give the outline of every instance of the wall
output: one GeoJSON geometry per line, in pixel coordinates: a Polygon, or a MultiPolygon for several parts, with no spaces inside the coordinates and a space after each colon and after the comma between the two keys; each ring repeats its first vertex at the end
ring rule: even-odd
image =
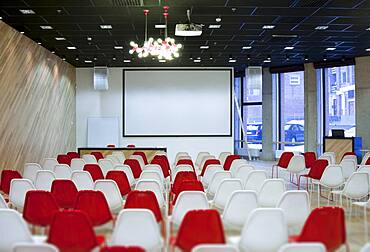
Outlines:
{"type": "Polygon", "coordinates": [[[0,21],[0,144],[0,169],[15,169],[22,170],[25,162],[40,162],[45,157],[53,157],[59,153],[75,149],[75,71],[74,67],[52,54],[47,50],[0,21]]]}
{"type": "Polygon", "coordinates": [[[233,152],[233,137],[136,137],[122,138],[122,91],[123,82],[122,75],[122,68],[109,68],[109,74],[108,78],[109,84],[109,91],[95,91],[93,88],[93,68],[77,68],[76,73],[77,90],[76,97],[76,113],[77,117],[76,124],[76,135],[77,133],[76,143],[77,147],[86,147],[87,143],[87,118],[95,116],[102,117],[119,117],[120,121],[120,145],[125,146],[130,143],[134,143],[138,146],[146,147],[157,146],[166,146],[168,149],[168,153],[171,160],[173,159],[176,152],[181,151],[188,151],[194,159],[199,151],[208,151],[217,156],[221,151],[228,151],[233,152]]]}

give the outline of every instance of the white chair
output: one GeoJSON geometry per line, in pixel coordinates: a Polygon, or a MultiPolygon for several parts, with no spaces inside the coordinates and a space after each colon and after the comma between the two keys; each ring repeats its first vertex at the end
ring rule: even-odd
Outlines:
{"type": "Polygon", "coordinates": [[[242,180],[233,178],[234,179],[223,179],[220,183],[217,189],[213,200],[212,203],[216,208],[220,209],[224,209],[229,198],[234,191],[242,190],[243,186],[241,181],[242,180]]]}
{"type": "MultiPolygon", "coordinates": [[[[342,171],[344,179],[346,180],[355,172],[357,167],[357,163],[352,159],[350,159],[346,158],[348,159],[343,159],[340,164],[341,168],[342,166],[342,171]]],[[[349,156],[344,156],[347,157],[349,156]]]]}
{"type": "Polygon", "coordinates": [[[36,173],[41,170],[43,170],[41,166],[39,164],[35,163],[26,163],[24,166],[23,175],[22,173],[22,178],[28,179],[32,181],[34,183],[36,179],[36,173]]]}
{"type": "Polygon", "coordinates": [[[78,191],[83,190],[93,190],[94,186],[94,183],[92,178],[89,172],[85,171],[73,171],[71,177],[71,179],[74,183],[75,184],[78,191]]]}
{"type": "Polygon", "coordinates": [[[121,165],[122,164],[123,164],[126,158],[125,157],[124,153],[121,151],[112,151],[112,155],[113,155],[118,158],[118,159],[121,165]]]}
{"type": "Polygon", "coordinates": [[[207,156],[203,156],[203,158],[199,166],[199,170],[200,172],[203,168],[206,161],[210,159],[215,159],[217,158],[213,155],[205,155],[207,156]]]}
{"type": "Polygon", "coordinates": [[[238,252],[237,248],[231,245],[209,244],[201,244],[203,245],[198,245],[193,248],[192,251],[193,252],[238,252]]]}
{"type": "Polygon", "coordinates": [[[83,156],[82,154],[82,159],[84,160],[86,164],[98,164],[98,163],[95,156],[90,154],[84,154],[83,156]]]}
{"type": "Polygon", "coordinates": [[[117,156],[111,154],[109,155],[108,155],[104,158],[111,161],[114,165],[118,164],[122,164],[117,156]]]}
{"type": "Polygon", "coordinates": [[[138,180],[135,187],[135,190],[148,190],[153,191],[156,196],[159,206],[160,207],[166,207],[166,203],[164,198],[162,189],[158,181],[150,179],[144,179],[142,180],[138,180]]]}
{"type": "Polygon", "coordinates": [[[103,179],[105,180],[96,180],[94,184],[94,190],[97,190],[102,191],[106,199],[111,212],[116,214],[117,213],[122,209],[123,204],[123,200],[121,194],[117,185],[115,181],[113,180],[107,179],[103,179]]]}
{"type": "Polygon", "coordinates": [[[0,196],[0,209],[5,209],[9,208],[8,205],[2,195],[1,193],[0,196]]]}
{"type": "Polygon", "coordinates": [[[267,208],[263,209],[257,209],[253,210],[243,228],[239,244],[240,251],[255,252],[274,252],[278,250],[282,245],[288,242],[288,232],[285,218],[284,213],[282,209],[274,208],[267,208]]]}
{"type": "Polygon", "coordinates": [[[105,177],[108,172],[109,171],[114,169],[114,165],[112,161],[107,159],[100,159],[98,162],[98,164],[101,169],[104,176],[105,177]]]}
{"type": "Polygon", "coordinates": [[[59,164],[54,166],[54,170],[55,178],[58,179],[71,179],[71,176],[72,172],[70,167],[66,164],[59,164]]]}
{"type": "Polygon", "coordinates": [[[13,205],[18,211],[22,212],[24,206],[26,193],[31,190],[35,190],[35,188],[31,180],[27,179],[12,179],[11,182],[9,196],[9,200],[12,206],[13,205]]]}
{"type": "Polygon", "coordinates": [[[126,175],[129,182],[130,186],[133,186],[136,182],[131,169],[130,166],[122,164],[120,165],[116,165],[114,166],[114,170],[119,170],[125,172],[126,175]]]}
{"type": "MultiPolygon", "coordinates": [[[[370,165],[361,165],[358,169],[357,171],[359,172],[363,172],[367,173],[369,177],[369,182],[370,180],[370,165]]],[[[369,195],[370,193],[370,184],[369,186],[369,195]]]]}
{"type": "Polygon", "coordinates": [[[191,158],[188,152],[178,152],[175,157],[174,162],[174,166],[177,164],[178,160],[185,158],[189,158],[189,156],[191,160],[191,158]]]}
{"type": "Polygon", "coordinates": [[[286,170],[291,174],[291,183],[293,180],[295,174],[297,178],[297,184],[298,182],[298,175],[304,171],[306,170],[305,161],[305,159],[303,155],[294,155],[290,160],[286,170]]]}
{"type": "Polygon", "coordinates": [[[250,172],[254,170],[254,166],[250,165],[244,165],[240,166],[234,177],[242,180],[243,185],[245,185],[245,183],[250,173],[250,172]]]}
{"type": "Polygon", "coordinates": [[[267,178],[267,174],[265,171],[259,170],[255,170],[250,172],[248,177],[245,183],[244,188],[246,190],[252,190],[257,192],[257,194],[258,194],[264,182],[267,178]]]}
{"type": "Polygon", "coordinates": [[[332,160],[331,156],[326,155],[322,155],[317,159],[323,160],[327,160],[328,161],[328,165],[332,164],[332,160]]]}
{"type": "Polygon", "coordinates": [[[42,167],[44,170],[48,170],[53,171],[55,165],[60,163],[54,158],[44,158],[42,163],[42,167]]]}
{"type": "Polygon", "coordinates": [[[160,165],[156,164],[149,164],[145,165],[143,172],[144,171],[155,171],[159,172],[161,176],[164,179],[162,180],[166,179],[164,177],[163,171],[160,165]]]}
{"type": "Polygon", "coordinates": [[[363,214],[364,224],[365,236],[365,240],[369,239],[368,238],[368,232],[367,215],[367,208],[370,208],[370,198],[368,201],[362,202],[353,202],[352,204],[363,208],[363,214]]]}
{"type": "Polygon", "coordinates": [[[362,159],[362,160],[360,165],[365,165],[365,164],[367,160],[370,156],[370,152],[366,152],[362,159]]]}
{"type": "Polygon", "coordinates": [[[112,235],[110,244],[114,246],[116,245],[131,246],[139,246],[143,248],[147,251],[159,252],[162,249],[163,241],[161,237],[160,231],[156,221],[154,215],[150,210],[144,209],[123,209],[118,216],[112,235]]]}
{"type": "Polygon", "coordinates": [[[303,243],[296,243],[284,244],[283,247],[282,245],[278,251],[279,252],[326,252],[326,250],[325,246],[321,243],[309,242],[305,243],[301,242],[303,243]]]}
{"type": "Polygon", "coordinates": [[[277,205],[277,208],[281,208],[284,212],[290,234],[299,234],[307,218],[310,213],[310,200],[307,191],[299,190],[292,190],[284,192],[277,205]]]}
{"type": "Polygon", "coordinates": [[[212,178],[209,186],[207,190],[207,194],[208,194],[212,197],[214,196],[219,186],[223,179],[227,179],[232,178],[231,173],[227,171],[221,171],[219,172],[215,172],[212,178]]]}
{"type": "Polygon", "coordinates": [[[130,159],[134,159],[138,161],[141,169],[142,171],[145,165],[145,163],[143,157],[140,155],[130,155],[129,159],[130,157],[130,159]]]}
{"type": "MultiPolygon", "coordinates": [[[[325,157],[325,156],[330,158],[329,166],[331,163],[331,165],[335,165],[336,163],[336,153],[334,152],[324,152],[321,156],[321,157],[325,157]]],[[[319,159],[321,159],[320,157],[319,159]]]]}
{"type": "Polygon", "coordinates": [[[236,159],[234,160],[233,160],[231,164],[230,168],[229,172],[230,171],[233,177],[235,177],[235,176],[239,169],[242,165],[247,165],[248,163],[248,161],[244,159],[236,159]]]}
{"type": "Polygon", "coordinates": [[[216,172],[220,172],[224,171],[223,167],[220,165],[208,165],[201,180],[203,185],[205,188],[208,187],[213,177],[213,176],[216,172]]]}
{"type": "Polygon", "coordinates": [[[220,161],[222,166],[223,166],[227,157],[228,156],[233,154],[230,152],[222,152],[219,154],[219,158],[218,158],[220,161]]]}
{"type": "Polygon", "coordinates": [[[338,188],[344,183],[344,179],[341,166],[339,165],[328,165],[326,169],[324,171],[322,175],[320,180],[316,181],[315,179],[312,183],[317,184],[317,188],[318,188],[317,192],[318,201],[318,205],[320,208],[320,191],[321,187],[328,188],[331,190],[338,188]]]}
{"type": "Polygon", "coordinates": [[[74,158],[71,160],[71,164],[70,167],[72,171],[82,171],[86,163],[84,160],[85,159],[79,158],[74,158]]]}
{"type": "Polygon", "coordinates": [[[149,179],[150,180],[152,179],[157,181],[160,185],[161,187],[161,191],[165,193],[164,189],[165,187],[164,179],[160,172],[156,171],[144,170],[140,175],[139,180],[149,179]]]}
{"type": "Polygon", "coordinates": [[[55,176],[54,172],[47,170],[42,170],[37,172],[36,177],[35,184],[35,188],[38,190],[42,190],[51,191],[52,182],[56,179],[55,176]]]}
{"type": "Polygon", "coordinates": [[[225,229],[236,230],[240,231],[243,227],[250,214],[254,209],[258,208],[258,204],[257,195],[255,191],[239,190],[233,192],[229,198],[227,202],[224,210],[222,215],[222,219],[225,229]]]}
{"type": "Polygon", "coordinates": [[[343,157],[342,160],[342,161],[345,160],[351,160],[355,162],[355,163],[357,167],[358,161],[357,160],[357,156],[355,155],[347,155],[343,157]]]}
{"type": "Polygon", "coordinates": [[[266,179],[263,184],[258,194],[258,203],[260,207],[276,207],[276,206],[286,189],[285,188],[285,183],[283,179],[266,179]]]}
{"type": "Polygon", "coordinates": [[[202,162],[204,157],[210,155],[210,153],[208,152],[199,152],[198,154],[194,165],[199,169],[201,169],[200,165],[201,165],[202,162]]]}
{"type": "Polygon", "coordinates": [[[189,171],[193,172],[194,170],[192,166],[191,165],[183,164],[181,165],[179,165],[175,166],[175,167],[172,173],[173,181],[174,181],[178,172],[185,171],[189,171]]]}
{"type": "Polygon", "coordinates": [[[51,244],[44,243],[42,244],[24,243],[16,243],[13,248],[13,252],[59,252],[59,249],[53,245],[51,244]]]}

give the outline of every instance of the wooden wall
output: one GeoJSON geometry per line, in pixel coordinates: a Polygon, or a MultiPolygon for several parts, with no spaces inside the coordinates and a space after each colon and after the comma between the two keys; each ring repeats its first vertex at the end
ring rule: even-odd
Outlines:
{"type": "Polygon", "coordinates": [[[54,157],[58,154],[75,149],[75,68],[25,36],[16,31],[0,20],[0,169],[16,169],[22,171],[25,162],[40,162],[45,157],[54,157]]]}

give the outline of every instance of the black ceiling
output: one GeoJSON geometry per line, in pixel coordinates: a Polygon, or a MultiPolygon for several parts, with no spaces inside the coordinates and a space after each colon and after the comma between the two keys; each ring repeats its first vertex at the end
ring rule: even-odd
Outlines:
{"type": "Polygon", "coordinates": [[[233,66],[242,67],[249,65],[277,66],[303,63],[306,55],[309,62],[320,61],[324,58],[333,59],[366,55],[370,55],[366,49],[370,47],[370,0],[224,0],[55,0],[0,0],[0,15],[4,22],[25,33],[25,35],[38,42],[61,57],[65,57],[68,62],[79,67],[97,65],[120,66],[192,66],[196,65],[213,66],[233,66]],[[149,35],[156,38],[163,37],[163,30],[155,29],[154,24],[163,23],[162,10],[164,5],[169,5],[169,34],[184,45],[180,58],[171,62],[161,63],[151,58],[143,59],[132,58],[131,63],[123,63],[123,59],[131,59],[129,41],[144,41],[144,19],[143,12],[145,8],[150,10],[149,21],[149,35]],[[204,24],[203,33],[201,37],[174,37],[174,27],[177,22],[187,22],[186,9],[191,9],[191,17],[193,22],[204,24]],[[209,29],[208,24],[215,24],[217,16],[222,18],[220,29],[209,29]],[[100,24],[112,24],[113,30],[100,30],[100,24]],[[32,9],[36,14],[24,15],[19,9],[32,9]],[[42,30],[39,25],[50,25],[54,30],[42,30]],[[261,29],[265,25],[275,25],[275,29],[269,30],[261,29]],[[209,45],[209,50],[200,50],[200,45],[209,45]],[[201,63],[194,63],[190,58],[201,58],[201,63]],[[296,35],[296,37],[276,37],[272,35],[296,35]],[[315,27],[328,26],[327,30],[316,30],[315,27]],[[65,37],[66,41],[56,41],[54,37],[65,37]],[[124,46],[123,50],[114,49],[115,44],[124,46]],[[228,62],[230,56],[237,60],[235,64],[228,62]],[[67,50],[66,46],[75,46],[78,50],[67,50]],[[285,46],[294,46],[294,50],[284,50],[285,46]],[[131,6],[143,1],[145,6],[131,6]],[[252,46],[250,50],[243,50],[242,46],[252,46]],[[262,62],[271,56],[271,63],[262,62]],[[335,47],[335,51],[326,51],[330,47],[335,47]],[[90,59],[94,63],[84,63],[90,59]],[[93,40],[86,40],[89,35],[93,40]]]}

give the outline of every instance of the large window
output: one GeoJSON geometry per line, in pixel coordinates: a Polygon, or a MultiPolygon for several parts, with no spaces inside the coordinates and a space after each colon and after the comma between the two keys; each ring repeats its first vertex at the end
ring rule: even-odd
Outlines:
{"type": "Polygon", "coordinates": [[[298,71],[298,72],[280,73],[279,77],[279,135],[280,149],[304,152],[304,71],[298,71]]]}
{"type": "Polygon", "coordinates": [[[327,136],[331,136],[331,129],[345,129],[345,136],[350,137],[355,136],[356,129],[355,122],[355,84],[354,67],[352,64],[351,66],[347,66],[327,68],[324,69],[324,97],[325,101],[324,106],[325,134],[327,136]]]}

